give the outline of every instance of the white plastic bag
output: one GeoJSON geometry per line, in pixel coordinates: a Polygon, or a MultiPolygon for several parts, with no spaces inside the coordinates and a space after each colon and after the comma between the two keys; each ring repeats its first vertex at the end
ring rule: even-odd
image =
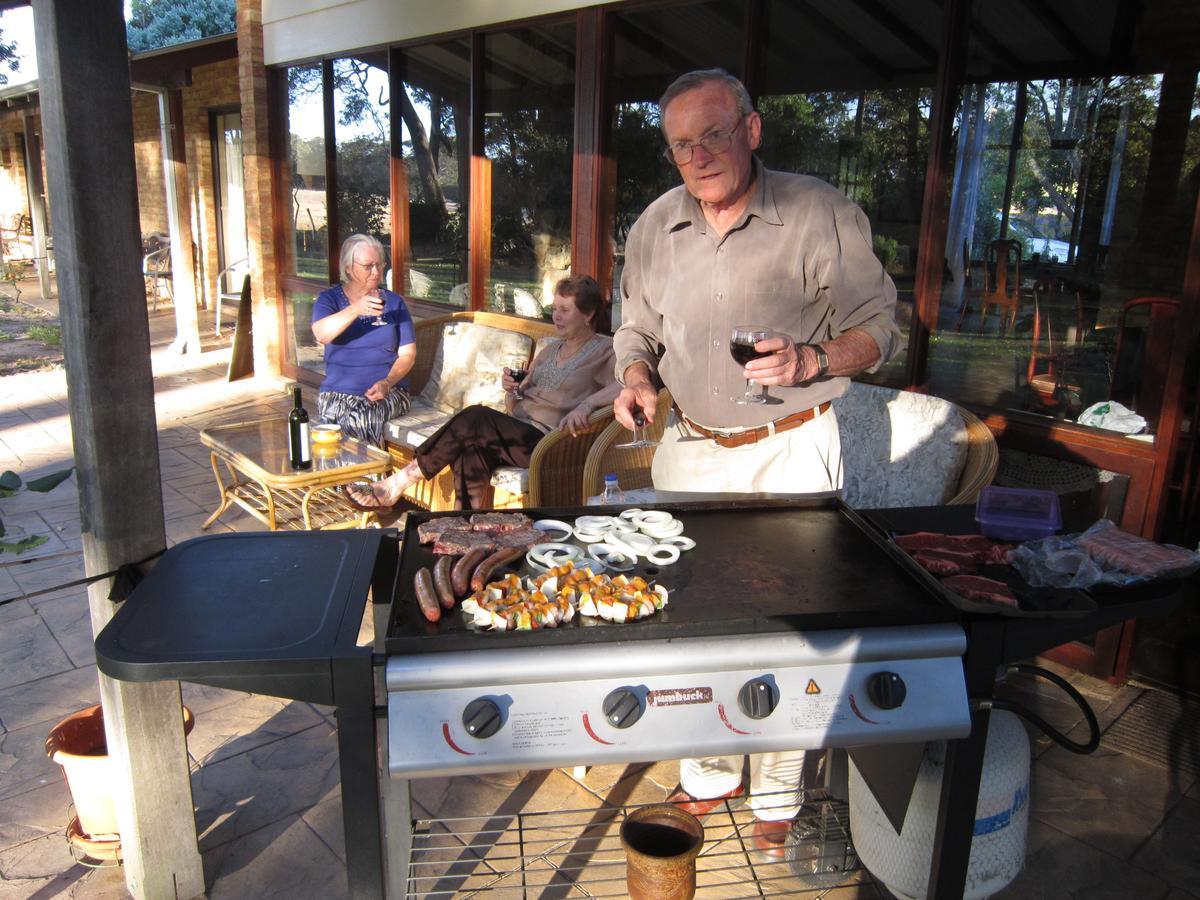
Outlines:
{"type": "Polygon", "coordinates": [[[1147,424],[1146,420],[1135,412],[1114,401],[1109,400],[1096,403],[1084,410],[1077,419],[1078,424],[1106,429],[1128,434],[1139,434],[1144,430],[1147,424]]]}

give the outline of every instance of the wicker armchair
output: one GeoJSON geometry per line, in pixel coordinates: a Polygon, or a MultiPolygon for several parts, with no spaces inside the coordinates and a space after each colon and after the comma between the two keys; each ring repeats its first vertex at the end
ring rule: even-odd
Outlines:
{"type": "MultiPolygon", "coordinates": [[[[615,472],[624,490],[652,487],[651,464],[655,448],[624,450],[613,449],[613,445],[627,439],[630,432],[614,420],[596,439],[584,465],[579,502],[586,502],[587,498],[601,493],[604,473],[615,472]]],[[[966,457],[958,476],[953,495],[944,502],[949,505],[974,503],[983,486],[991,483],[997,469],[999,458],[997,443],[991,431],[976,415],[956,404],[950,404],[961,418],[966,432],[967,448],[966,457]]],[[[655,440],[661,436],[672,402],[669,392],[664,389],[660,393],[655,423],[646,429],[648,435],[655,440]]]]}
{"type": "MultiPolygon", "coordinates": [[[[547,505],[575,505],[578,501],[578,488],[585,458],[595,437],[613,419],[610,405],[592,413],[587,428],[572,437],[568,432],[551,431],[535,448],[529,467],[527,496],[506,496],[501,505],[507,507],[547,505]]],[[[536,341],[556,334],[552,323],[503,313],[463,311],[415,322],[416,361],[409,376],[412,395],[420,394],[430,377],[438,344],[446,322],[459,320],[522,333],[536,341]]],[[[452,471],[448,466],[432,479],[417,483],[405,493],[405,500],[425,509],[438,511],[456,509],[457,502],[452,471]]],[[[414,448],[388,440],[387,447],[398,469],[413,460],[414,448]]]]}
{"type": "MultiPolygon", "coordinates": [[[[652,487],[651,466],[655,448],[615,449],[613,445],[631,440],[631,432],[614,419],[595,439],[583,467],[581,483],[577,481],[576,490],[581,492],[575,502],[586,503],[588,498],[602,493],[604,474],[616,472],[621,489],[628,490],[652,487]]],[[[654,423],[646,425],[644,431],[647,438],[657,440],[662,436],[672,403],[671,394],[664,388],[659,394],[654,423]]]]}

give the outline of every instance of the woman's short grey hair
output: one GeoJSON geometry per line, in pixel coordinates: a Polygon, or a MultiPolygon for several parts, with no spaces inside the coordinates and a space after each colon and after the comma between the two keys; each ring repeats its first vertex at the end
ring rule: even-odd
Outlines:
{"type": "Polygon", "coordinates": [[[722,84],[728,89],[736,103],[739,116],[744,116],[753,111],[753,104],[748,92],[740,80],[719,67],[692,71],[678,77],[667,89],[658,101],[661,125],[665,137],[665,109],[670,102],[685,92],[699,88],[710,83],[722,84]]]}
{"type": "Polygon", "coordinates": [[[366,246],[375,250],[378,254],[381,263],[385,262],[385,251],[380,241],[371,235],[363,234],[353,234],[346,238],[341,247],[339,260],[340,278],[343,283],[350,280],[349,274],[350,268],[354,262],[354,257],[360,247],[366,246]]]}

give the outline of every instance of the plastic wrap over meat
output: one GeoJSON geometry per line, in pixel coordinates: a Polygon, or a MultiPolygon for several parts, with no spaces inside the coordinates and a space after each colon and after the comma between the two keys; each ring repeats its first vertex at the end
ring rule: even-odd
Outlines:
{"type": "Polygon", "coordinates": [[[1019,545],[1012,553],[1011,562],[1030,585],[1085,589],[1097,586],[1122,587],[1187,576],[1200,569],[1200,554],[1172,545],[1163,545],[1124,531],[1108,520],[1101,520],[1082,533],[1051,537],[1019,545]]]}

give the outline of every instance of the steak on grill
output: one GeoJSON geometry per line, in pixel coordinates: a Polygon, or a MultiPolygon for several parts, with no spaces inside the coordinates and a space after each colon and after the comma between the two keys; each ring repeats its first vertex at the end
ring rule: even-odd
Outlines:
{"type": "Polygon", "coordinates": [[[479,532],[495,533],[509,531],[531,526],[533,521],[527,516],[521,513],[493,513],[475,513],[470,518],[470,525],[473,530],[479,532]]]}
{"type": "Polygon", "coordinates": [[[432,549],[434,554],[464,554],[473,548],[486,548],[490,550],[496,547],[494,536],[486,533],[461,530],[451,530],[443,533],[437,538],[432,549]]]}
{"type": "Polygon", "coordinates": [[[449,531],[469,531],[471,527],[466,517],[440,517],[419,524],[417,529],[419,542],[425,544],[435,542],[445,533],[449,531]]]}

